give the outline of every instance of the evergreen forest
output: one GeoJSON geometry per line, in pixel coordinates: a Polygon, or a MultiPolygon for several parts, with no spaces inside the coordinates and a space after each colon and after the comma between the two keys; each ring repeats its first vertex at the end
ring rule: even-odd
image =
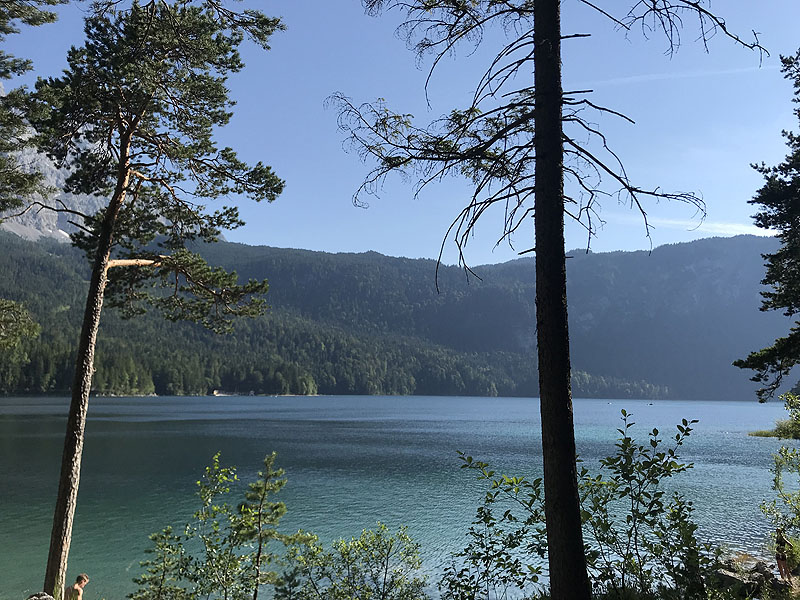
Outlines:
{"type": "MultiPolygon", "coordinates": [[[[98,394],[122,395],[289,394],[339,394],[537,396],[532,258],[476,268],[477,278],[454,266],[440,266],[437,285],[435,261],[386,257],[376,253],[340,254],[250,246],[225,242],[198,248],[209,262],[238,272],[241,281],[266,278],[270,284],[267,315],[238,322],[230,335],[214,335],[197,324],[168,322],[153,314],[125,320],[114,310],[105,311],[101,325],[93,390],[98,394]]],[[[621,398],[751,398],[755,386],[731,362],[779,333],[784,323],[780,315],[758,314],[760,280],[764,271],[760,255],[777,245],[773,239],[742,236],[666,246],[647,252],[597,254],[571,251],[568,265],[574,394],[578,397],[621,398]]],[[[41,334],[0,359],[0,393],[8,395],[68,394],[89,269],[83,254],[71,246],[43,238],[35,243],[0,231],[0,297],[23,302],[41,327],[41,334]]]]}

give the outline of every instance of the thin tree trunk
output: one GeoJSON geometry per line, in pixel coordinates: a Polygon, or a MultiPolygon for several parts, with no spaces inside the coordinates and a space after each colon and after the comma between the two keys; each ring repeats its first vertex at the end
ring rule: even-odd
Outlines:
{"type": "Polygon", "coordinates": [[[262,522],[263,518],[263,509],[266,498],[267,490],[266,481],[267,475],[267,469],[265,469],[265,484],[260,497],[259,501],[257,527],[258,542],[257,551],[255,559],[255,581],[253,595],[253,600],[257,600],[261,576],[261,564],[264,541],[263,534],[263,526],[262,522]]]}
{"type": "Polygon", "coordinates": [[[58,600],[64,591],[68,555],[71,541],[73,519],[76,506],[88,403],[93,374],[95,344],[107,278],[106,265],[109,254],[107,250],[97,254],[91,278],[80,339],[65,438],[60,477],[44,586],[44,590],[58,600]]]}
{"type": "Polygon", "coordinates": [[[89,398],[94,371],[94,355],[107,278],[107,271],[112,245],[115,222],[124,199],[129,177],[127,159],[129,135],[122,144],[122,156],[126,157],[120,164],[115,192],[107,208],[98,239],[98,244],[87,296],[87,300],[79,343],[61,467],[58,492],[43,590],[58,600],[62,599],[65,588],[66,572],[80,477],[81,462],[89,398]]]}
{"type": "Polygon", "coordinates": [[[589,600],[591,593],[584,552],[577,481],[576,454],[572,409],[567,311],[564,226],[562,113],[560,0],[537,0],[534,5],[535,69],[535,219],[537,332],[544,474],[545,512],[547,531],[551,596],[555,600],[589,600]]]}

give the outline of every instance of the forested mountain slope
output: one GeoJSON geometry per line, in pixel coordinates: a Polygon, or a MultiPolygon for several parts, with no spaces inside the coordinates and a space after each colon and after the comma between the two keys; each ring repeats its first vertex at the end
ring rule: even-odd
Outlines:
{"type": "MultiPolygon", "coordinates": [[[[376,253],[336,254],[222,243],[202,248],[210,263],[235,268],[242,278],[268,278],[270,313],[261,319],[239,323],[233,336],[216,337],[188,323],[169,323],[154,314],[126,322],[108,310],[101,326],[96,390],[113,393],[207,393],[215,389],[244,393],[346,393],[536,395],[533,283],[534,260],[529,258],[475,269],[482,279],[468,278],[458,267],[440,267],[437,294],[434,261],[385,257],[376,253]]],[[[748,398],[753,392],[747,374],[729,365],[733,360],[771,341],[787,327],[783,317],[758,312],[762,254],[775,248],[775,240],[743,236],[667,246],[648,252],[592,254],[576,251],[568,262],[569,295],[575,395],[605,397],[748,398]]],[[[88,268],[82,255],[71,247],[45,240],[33,243],[0,231],[0,297],[23,300],[42,324],[42,336],[27,347],[28,364],[0,360],[0,390],[4,393],[63,393],[70,385],[71,353],[77,334],[88,268]]]]}

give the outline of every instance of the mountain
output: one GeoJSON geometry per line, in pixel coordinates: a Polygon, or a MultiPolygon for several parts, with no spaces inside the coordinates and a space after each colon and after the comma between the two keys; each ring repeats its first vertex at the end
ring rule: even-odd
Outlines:
{"type": "MultiPolygon", "coordinates": [[[[600,376],[647,381],[670,389],[672,397],[747,397],[752,389],[748,373],[731,366],[733,360],[767,344],[787,330],[786,320],[779,315],[759,312],[764,253],[775,251],[778,242],[771,238],[740,236],[733,238],[715,238],[659,247],[651,252],[571,253],[567,266],[572,357],[575,368],[600,376]]],[[[464,352],[501,351],[526,354],[535,352],[534,284],[536,260],[529,258],[476,268],[481,280],[467,281],[461,268],[441,267],[439,273],[440,295],[434,288],[434,262],[383,257],[377,254],[341,255],[228,245],[214,248],[216,262],[237,270],[244,277],[268,277],[271,283],[270,302],[277,307],[290,307],[303,317],[335,323],[351,330],[365,330],[383,334],[407,334],[464,352]]]]}
{"type": "MultiPolygon", "coordinates": [[[[51,239],[60,242],[68,242],[70,233],[76,232],[77,228],[71,221],[77,217],[66,213],[58,213],[47,208],[63,206],[82,214],[93,215],[106,204],[106,199],[86,194],[76,194],[61,192],[49,198],[37,197],[32,208],[18,215],[13,211],[0,215],[3,219],[0,223],[0,230],[9,231],[28,240],[51,239]]],[[[43,184],[54,189],[63,190],[68,173],[67,169],[59,168],[45,155],[29,148],[22,151],[19,156],[20,163],[26,166],[26,170],[41,173],[43,180],[43,184]]]]}
{"type": "MultiPolygon", "coordinates": [[[[118,393],[206,393],[214,389],[262,393],[345,393],[535,395],[537,390],[535,367],[534,258],[475,268],[480,279],[468,278],[460,267],[440,266],[437,293],[434,261],[393,258],[374,253],[338,254],[219,243],[200,249],[211,263],[237,270],[241,278],[269,279],[271,311],[265,317],[238,324],[233,336],[215,337],[192,324],[164,322],[157,314],[124,322],[109,309],[104,314],[98,350],[97,390],[118,393]]],[[[778,247],[774,239],[740,236],[659,247],[651,252],[572,253],[567,265],[575,396],[609,397],[751,398],[756,385],[748,381],[749,374],[731,366],[731,361],[771,342],[789,327],[783,316],[758,312],[762,254],[778,247]]],[[[45,240],[34,243],[0,232],[0,296],[25,301],[44,327],[40,339],[28,345],[28,364],[0,364],[0,392],[61,393],[69,386],[70,358],[80,318],[87,269],[84,258],[70,246],[45,240]]]]}

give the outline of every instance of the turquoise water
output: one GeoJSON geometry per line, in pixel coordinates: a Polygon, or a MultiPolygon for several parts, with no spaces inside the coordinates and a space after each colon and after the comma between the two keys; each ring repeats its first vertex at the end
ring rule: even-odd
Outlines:
{"type": "MultiPolygon", "coordinates": [[[[121,598],[131,592],[149,533],[171,524],[180,529],[195,509],[195,482],[213,454],[221,450],[223,463],[237,465],[245,482],[257,471],[264,455],[274,450],[290,481],[280,496],[289,506],[284,530],[307,529],[326,540],[357,535],[380,520],[392,527],[407,523],[412,536],[422,543],[426,569],[436,570],[452,551],[462,546],[463,536],[481,497],[480,487],[466,471],[459,469],[458,449],[493,464],[501,472],[534,476],[541,473],[541,457],[538,400],[511,398],[365,397],[285,397],[163,398],[92,399],[68,577],[84,570],[92,576],[85,600],[121,598]]],[[[770,427],[784,412],[777,403],[583,400],[574,401],[578,450],[588,467],[612,452],[622,407],[632,413],[642,439],[653,426],[668,435],[681,418],[701,420],[680,455],[696,467],[674,482],[695,503],[702,534],[738,550],[761,553],[769,530],[757,506],[771,492],[770,457],[780,445],[778,440],[748,437],[746,432],[770,427]]],[[[66,399],[8,398],[0,402],[0,600],[23,598],[40,589],[56,491],[67,406],[66,399]]]]}

